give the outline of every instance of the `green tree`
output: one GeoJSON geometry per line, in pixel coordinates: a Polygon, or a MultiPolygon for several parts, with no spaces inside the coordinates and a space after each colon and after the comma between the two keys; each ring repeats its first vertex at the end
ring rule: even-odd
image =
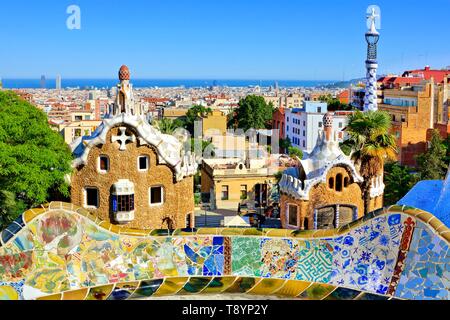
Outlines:
{"type": "Polygon", "coordinates": [[[283,139],[279,139],[279,146],[282,151],[285,152],[292,146],[291,142],[288,136],[287,138],[283,139]]]}
{"type": "Polygon", "coordinates": [[[420,176],[421,180],[439,180],[444,178],[447,172],[448,168],[448,163],[446,163],[447,147],[440,135],[438,130],[433,130],[431,139],[428,150],[424,153],[417,156],[418,169],[420,176]]]}
{"type": "Polygon", "coordinates": [[[176,129],[179,128],[185,128],[185,123],[182,119],[177,119],[173,120],[168,118],[163,118],[159,120],[153,120],[151,124],[160,131],[165,134],[173,134],[176,129]]]}
{"type": "Polygon", "coordinates": [[[320,95],[318,99],[319,101],[327,103],[327,110],[330,111],[347,110],[351,110],[354,108],[348,104],[342,103],[338,99],[334,97],[330,94],[326,94],[324,95],[320,95]]]}
{"type": "Polygon", "coordinates": [[[359,170],[361,175],[364,179],[362,186],[362,191],[364,202],[365,213],[369,212],[371,180],[383,171],[384,162],[388,160],[396,160],[397,150],[395,137],[389,133],[391,126],[391,118],[388,113],[380,111],[373,111],[365,112],[357,111],[350,115],[346,131],[350,137],[344,142],[344,146],[351,149],[351,156],[359,170]]]}
{"type": "Polygon", "coordinates": [[[173,120],[167,118],[163,118],[159,120],[153,120],[152,122],[152,126],[153,126],[160,131],[165,134],[172,134],[176,128],[176,127],[173,120]]]}
{"type": "Polygon", "coordinates": [[[288,148],[288,152],[290,157],[292,158],[296,156],[300,159],[304,158],[303,157],[303,153],[301,149],[294,147],[292,147],[292,146],[288,148]]]}
{"type": "Polygon", "coordinates": [[[46,115],[34,106],[18,97],[15,93],[8,91],[0,91],[0,204],[2,219],[1,218],[2,227],[20,214],[24,209],[37,206],[49,200],[50,196],[55,196],[64,198],[69,196],[69,187],[65,180],[65,176],[71,173],[71,163],[72,157],[70,149],[61,136],[49,127],[46,115]]]}
{"type": "Polygon", "coordinates": [[[237,123],[237,127],[243,129],[245,132],[249,129],[270,129],[271,127],[272,117],[274,110],[273,104],[271,103],[267,104],[263,97],[254,95],[249,95],[239,101],[239,106],[234,112],[234,123],[237,123]]]}
{"type": "Polygon", "coordinates": [[[187,111],[186,116],[186,123],[185,121],[186,128],[192,135],[194,131],[194,124],[196,120],[200,117],[205,117],[209,114],[212,114],[212,109],[208,107],[205,107],[201,105],[194,105],[187,111]]]}
{"type": "MultiPolygon", "coordinates": [[[[205,140],[201,140],[202,148],[202,154],[204,153],[207,148],[210,152],[212,157],[214,154],[214,149],[212,144],[211,141],[205,140]]],[[[191,143],[191,152],[194,153],[195,149],[195,143],[199,140],[195,138],[191,138],[190,145],[191,143]]]]}
{"type": "Polygon", "coordinates": [[[396,204],[399,200],[405,196],[410,189],[418,182],[418,178],[416,174],[413,174],[411,168],[401,165],[397,162],[387,162],[384,168],[384,181],[385,185],[384,196],[384,201],[385,205],[391,205],[396,204]]]}

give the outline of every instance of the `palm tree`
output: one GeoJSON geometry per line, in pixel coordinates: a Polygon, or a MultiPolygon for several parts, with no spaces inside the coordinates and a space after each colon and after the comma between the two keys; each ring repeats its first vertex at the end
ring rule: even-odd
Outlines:
{"type": "Polygon", "coordinates": [[[163,118],[160,120],[155,120],[152,122],[152,126],[153,126],[163,133],[166,134],[173,134],[173,133],[177,127],[177,126],[173,120],[167,118],[163,118]]]}
{"type": "Polygon", "coordinates": [[[361,187],[363,195],[365,214],[369,213],[370,199],[370,188],[372,179],[382,173],[384,168],[384,162],[388,160],[397,160],[397,147],[395,137],[390,133],[391,123],[391,119],[388,113],[381,111],[373,111],[365,112],[357,111],[350,115],[347,127],[344,129],[350,137],[343,143],[343,147],[352,149],[350,155],[364,180],[361,187]]]}

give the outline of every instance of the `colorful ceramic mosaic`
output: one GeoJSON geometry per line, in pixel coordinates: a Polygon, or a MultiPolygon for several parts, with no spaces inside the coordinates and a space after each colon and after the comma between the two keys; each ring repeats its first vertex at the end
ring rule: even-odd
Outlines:
{"type": "Polygon", "coordinates": [[[177,294],[239,293],[293,296],[308,299],[376,299],[393,297],[411,299],[449,299],[449,254],[448,229],[440,225],[427,213],[410,208],[395,207],[383,212],[374,213],[341,229],[310,232],[282,230],[231,229],[167,230],[132,230],[95,220],[85,211],[69,204],[52,203],[49,207],[28,211],[1,234],[0,261],[0,299],[107,299],[118,300],[177,294]],[[422,221],[431,221],[432,225],[422,221]]]}
{"type": "Polygon", "coordinates": [[[415,229],[410,248],[404,263],[405,267],[396,290],[395,296],[406,299],[450,299],[449,289],[450,287],[450,254],[448,242],[434,235],[425,224],[419,221],[415,229]]]}

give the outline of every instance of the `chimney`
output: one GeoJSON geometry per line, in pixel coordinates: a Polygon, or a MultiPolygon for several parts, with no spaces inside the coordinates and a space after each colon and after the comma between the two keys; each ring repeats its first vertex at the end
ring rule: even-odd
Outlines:
{"type": "Polygon", "coordinates": [[[323,120],[324,131],[326,140],[326,141],[330,141],[332,137],[333,133],[333,114],[332,112],[328,112],[324,115],[323,120]]]}

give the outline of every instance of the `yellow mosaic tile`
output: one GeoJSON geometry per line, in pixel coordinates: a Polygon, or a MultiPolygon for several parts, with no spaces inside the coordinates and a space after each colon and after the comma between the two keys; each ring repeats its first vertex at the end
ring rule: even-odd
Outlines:
{"type": "Polygon", "coordinates": [[[111,284],[109,285],[102,286],[91,288],[89,291],[88,296],[87,294],[86,300],[106,300],[109,296],[113,290],[115,285],[111,284]]]}
{"type": "Polygon", "coordinates": [[[260,236],[265,234],[262,229],[258,229],[253,228],[249,229],[244,229],[243,235],[249,235],[260,236]]]}
{"type": "Polygon", "coordinates": [[[79,214],[86,217],[91,220],[95,222],[96,222],[97,218],[89,213],[90,212],[85,209],[80,207],[78,207],[75,211],[79,214]]]}
{"type": "Polygon", "coordinates": [[[290,237],[297,238],[312,238],[314,234],[315,230],[293,230],[295,231],[291,231],[288,236],[290,237]]]}
{"type": "Polygon", "coordinates": [[[436,230],[440,227],[444,225],[440,220],[434,217],[432,218],[434,219],[432,219],[427,223],[431,226],[436,230]]]}
{"type": "Polygon", "coordinates": [[[198,229],[197,232],[198,235],[215,235],[219,234],[219,230],[222,230],[219,228],[200,228],[202,229],[198,229]]]}
{"type": "Polygon", "coordinates": [[[158,296],[171,295],[175,294],[188,282],[189,278],[187,277],[176,277],[174,278],[165,278],[165,280],[154,294],[153,296],[158,296]]]}
{"type": "Polygon", "coordinates": [[[245,277],[238,277],[234,283],[226,290],[223,292],[232,293],[245,293],[249,291],[253,288],[262,280],[261,278],[245,277]]]}
{"type": "Polygon", "coordinates": [[[36,217],[39,215],[40,215],[47,211],[43,208],[34,208],[36,209],[31,209],[26,211],[23,215],[23,219],[25,223],[29,223],[30,222],[36,217]]]}
{"type": "Polygon", "coordinates": [[[123,228],[120,230],[120,234],[123,234],[131,236],[135,236],[139,237],[146,236],[148,233],[148,231],[143,229],[137,229],[123,228]]]}
{"type": "Polygon", "coordinates": [[[51,202],[48,207],[50,211],[51,210],[54,210],[63,209],[63,203],[61,202],[51,202]]]}
{"type": "Polygon", "coordinates": [[[299,297],[308,299],[319,300],[324,298],[330,294],[337,287],[330,285],[315,283],[314,283],[309,287],[308,287],[304,292],[299,295],[299,297]]]}
{"type": "Polygon", "coordinates": [[[107,230],[109,230],[110,224],[110,223],[106,221],[103,221],[98,224],[98,225],[103,228],[107,230]]]}
{"type": "Polygon", "coordinates": [[[220,230],[220,234],[223,235],[242,235],[245,229],[231,228],[229,229],[224,229],[220,230]]]}
{"type": "Polygon", "coordinates": [[[313,237],[316,238],[327,237],[331,237],[337,234],[337,230],[336,232],[335,229],[328,229],[326,230],[317,230],[313,233],[313,237]]]}
{"type": "Polygon", "coordinates": [[[112,224],[110,224],[109,229],[109,231],[115,233],[115,234],[119,234],[120,230],[120,227],[116,225],[112,224]]]}
{"type": "Polygon", "coordinates": [[[51,295],[37,298],[36,300],[61,300],[62,296],[62,294],[54,294],[56,295],[51,295]]]}
{"type": "Polygon", "coordinates": [[[217,277],[213,279],[212,279],[208,285],[208,286],[204,288],[201,292],[203,294],[209,294],[220,293],[226,290],[236,281],[237,277],[217,277]]]}
{"type": "Polygon", "coordinates": [[[207,287],[211,281],[213,277],[191,277],[189,280],[178,293],[179,294],[188,295],[193,294],[197,294],[207,287]]]}
{"type": "Polygon", "coordinates": [[[292,230],[282,229],[267,229],[266,236],[271,237],[287,237],[292,230]]]}
{"type": "Polygon", "coordinates": [[[130,294],[131,296],[138,287],[139,289],[140,281],[133,281],[131,282],[127,282],[117,283],[114,289],[114,290],[119,289],[125,289],[130,292],[130,294]]]}
{"type": "Polygon", "coordinates": [[[273,292],[274,295],[286,296],[295,297],[299,295],[303,292],[310,286],[313,284],[310,282],[294,280],[290,280],[285,283],[278,291],[273,292]]]}
{"type": "Polygon", "coordinates": [[[84,289],[76,290],[64,292],[62,296],[62,300],[84,300],[86,297],[89,291],[88,287],[84,289]]]}
{"type": "Polygon", "coordinates": [[[172,235],[175,236],[191,236],[196,234],[196,232],[190,231],[183,231],[183,229],[177,229],[173,231],[172,235]]]}
{"type": "Polygon", "coordinates": [[[278,290],[284,285],[287,280],[283,279],[262,279],[260,282],[249,291],[247,292],[248,294],[263,295],[269,295],[278,290]]]}
{"type": "Polygon", "coordinates": [[[73,211],[73,205],[70,203],[63,202],[62,204],[61,202],[61,208],[68,211],[73,211]]]}

